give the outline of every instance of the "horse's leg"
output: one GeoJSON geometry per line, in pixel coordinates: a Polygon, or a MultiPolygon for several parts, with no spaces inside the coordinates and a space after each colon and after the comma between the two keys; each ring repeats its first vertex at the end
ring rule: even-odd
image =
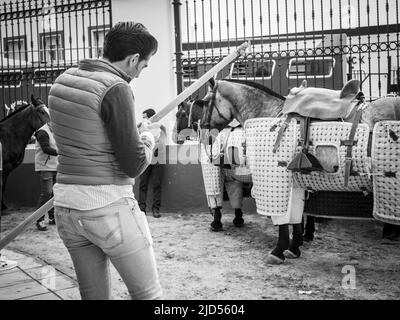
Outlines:
{"type": "Polygon", "coordinates": [[[1,193],[2,191],[1,206],[1,211],[5,211],[9,208],[5,205],[4,201],[4,197],[6,185],[7,180],[9,172],[3,171],[2,180],[2,188],[1,193]]]}
{"type": "Polygon", "coordinates": [[[217,208],[211,209],[211,213],[213,216],[213,221],[211,224],[211,230],[214,231],[221,231],[222,229],[222,225],[221,220],[222,214],[220,209],[222,209],[219,207],[215,207],[217,208]]]}
{"type": "Polygon", "coordinates": [[[270,254],[267,260],[267,263],[272,264],[278,264],[282,263],[285,259],[283,252],[289,248],[289,224],[282,224],[284,225],[279,225],[279,232],[278,241],[276,246],[270,254]]]}
{"type": "Polygon", "coordinates": [[[231,206],[235,211],[235,217],[233,221],[233,224],[237,227],[242,227],[244,223],[243,214],[242,210],[241,209],[243,202],[243,183],[240,182],[235,180],[230,176],[226,175],[225,178],[225,186],[231,206]]]}
{"type": "Polygon", "coordinates": [[[299,247],[304,244],[303,243],[303,227],[302,223],[298,223],[300,224],[293,224],[292,227],[292,240],[290,244],[289,249],[284,252],[285,257],[291,259],[299,258],[301,254],[299,247]]]}
{"type": "Polygon", "coordinates": [[[244,219],[242,218],[243,214],[241,208],[236,208],[235,211],[235,217],[233,221],[234,225],[237,227],[242,227],[244,224],[244,219]]]}
{"type": "Polygon", "coordinates": [[[310,242],[308,241],[313,241],[314,237],[315,227],[315,217],[313,216],[308,215],[306,219],[306,222],[304,236],[304,241],[310,242]]]}

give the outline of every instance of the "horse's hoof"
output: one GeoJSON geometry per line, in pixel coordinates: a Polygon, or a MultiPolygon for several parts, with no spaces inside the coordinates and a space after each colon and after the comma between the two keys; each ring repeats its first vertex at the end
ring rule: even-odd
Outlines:
{"type": "Polygon", "coordinates": [[[284,263],[284,259],[282,259],[270,253],[267,258],[266,260],[267,264],[275,265],[279,265],[284,263]]]}
{"type": "Polygon", "coordinates": [[[244,219],[240,217],[235,217],[233,221],[233,224],[237,227],[242,227],[244,224],[244,219]]]}
{"type": "Polygon", "coordinates": [[[218,232],[218,231],[222,231],[223,227],[222,229],[222,224],[221,222],[217,222],[213,221],[211,224],[211,231],[218,232]]]}
{"type": "Polygon", "coordinates": [[[303,236],[303,240],[307,242],[309,242],[313,241],[314,237],[314,235],[304,234],[303,236]]]}
{"type": "Polygon", "coordinates": [[[295,259],[299,258],[301,254],[299,249],[294,252],[288,249],[283,252],[283,253],[285,257],[286,258],[291,259],[295,259]]]}

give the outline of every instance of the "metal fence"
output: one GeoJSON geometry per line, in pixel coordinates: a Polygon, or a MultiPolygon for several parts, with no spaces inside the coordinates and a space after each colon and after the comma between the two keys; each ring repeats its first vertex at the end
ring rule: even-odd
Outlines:
{"type": "Polygon", "coordinates": [[[109,30],[111,23],[111,0],[23,0],[16,0],[9,2],[0,1],[0,106],[0,119],[17,107],[21,101],[28,101],[31,94],[41,97],[47,103],[48,90],[56,77],[71,66],[75,66],[80,59],[88,57],[97,57],[101,54],[105,33],[109,30]]]}
{"type": "Polygon", "coordinates": [[[361,80],[361,89],[371,100],[391,94],[397,96],[400,92],[400,78],[399,5],[399,0],[187,0],[179,1],[175,0],[172,4],[180,8],[181,19],[180,24],[175,26],[181,30],[182,51],[176,53],[178,82],[187,86],[209,69],[243,41],[251,41],[251,47],[246,56],[238,59],[217,77],[222,78],[228,77],[257,81],[283,95],[287,95],[290,88],[300,85],[302,79],[307,79],[309,86],[322,87],[339,90],[348,79],[357,79],[361,80]]]}

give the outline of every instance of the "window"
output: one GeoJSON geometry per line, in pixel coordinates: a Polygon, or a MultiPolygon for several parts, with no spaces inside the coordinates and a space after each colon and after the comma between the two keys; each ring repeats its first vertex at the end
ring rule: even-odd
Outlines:
{"type": "Polygon", "coordinates": [[[263,79],[271,79],[275,68],[275,60],[261,60],[251,59],[249,60],[240,60],[234,63],[231,67],[230,78],[243,79],[251,78],[256,79],[258,78],[263,79]]]}
{"type": "Polygon", "coordinates": [[[103,48],[105,37],[111,26],[107,25],[102,25],[104,26],[100,26],[90,27],[88,29],[89,36],[90,56],[92,58],[97,58],[102,56],[103,52],[103,48]]]}
{"type": "Polygon", "coordinates": [[[49,63],[59,62],[64,60],[64,52],[65,54],[64,45],[64,38],[62,30],[57,32],[48,32],[40,34],[40,58],[42,62],[49,63]]]}
{"type": "Polygon", "coordinates": [[[51,86],[56,78],[66,70],[65,68],[54,68],[48,69],[44,68],[46,69],[38,69],[34,70],[34,73],[32,83],[33,83],[35,87],[40,86],[51,86]]]}
{"type": "Polygon", "coordinates": [[[331,77],[333,73],[333,69],[335,65],[335,59],[332,57],[310,57],[308,58],[294,58],[289,61],[289,65],[287,73],[288,78],[292,79],[297,78],[327,78],[331,77]]]}
{"type": "Polygon", "coordinates": [[[196,64],[184,64],[183,67],[183,76],[184,80],[189,80],[198,79],[199,75],[198,65],[196,64]]]}
{"type": "Polygon", "coordinates": [[[2,70],[0,73],[0,87],[9,87],[16,88],[21,86],[21,82],[23,74],[24,73],[20,70],[2,70]]]}
{"type": "Polygon", "coordinates": [[[9,59],[26,61],[27,59],[27,47],[26,36],[19,36],[15,37],[8,37],[3,39],[4,45],[4,57],[9,59]]]}

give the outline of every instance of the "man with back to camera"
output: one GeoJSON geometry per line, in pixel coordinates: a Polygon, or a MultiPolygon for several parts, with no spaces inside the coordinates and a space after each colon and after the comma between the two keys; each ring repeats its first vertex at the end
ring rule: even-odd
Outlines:
{"type": "Polygon", "coordinates": [[[141,174],[150,163],[154,146],[160,133],[152,127],[153,135],[146,124],[138,131],[134,114],[134,97],[128,82],[139,76],[157,50],[158,42],[141,23],[119,22],[109,30],[105,38],[103,58],[82,60],[77,68],[70,68],[57,78],[49,93],[49,106],[54,135],[59,153],[59,164],[57,170],[57,182],[54,187],[55,218],[59,234],[71,256],[76,272],[82,299],[110,299],[109,259],[113,263],[127,287],[132,299],[161,299],[162,293],[152,243],[152,239],[146,217],[139,207],[132,190],[133,179],[141,174]]]}

